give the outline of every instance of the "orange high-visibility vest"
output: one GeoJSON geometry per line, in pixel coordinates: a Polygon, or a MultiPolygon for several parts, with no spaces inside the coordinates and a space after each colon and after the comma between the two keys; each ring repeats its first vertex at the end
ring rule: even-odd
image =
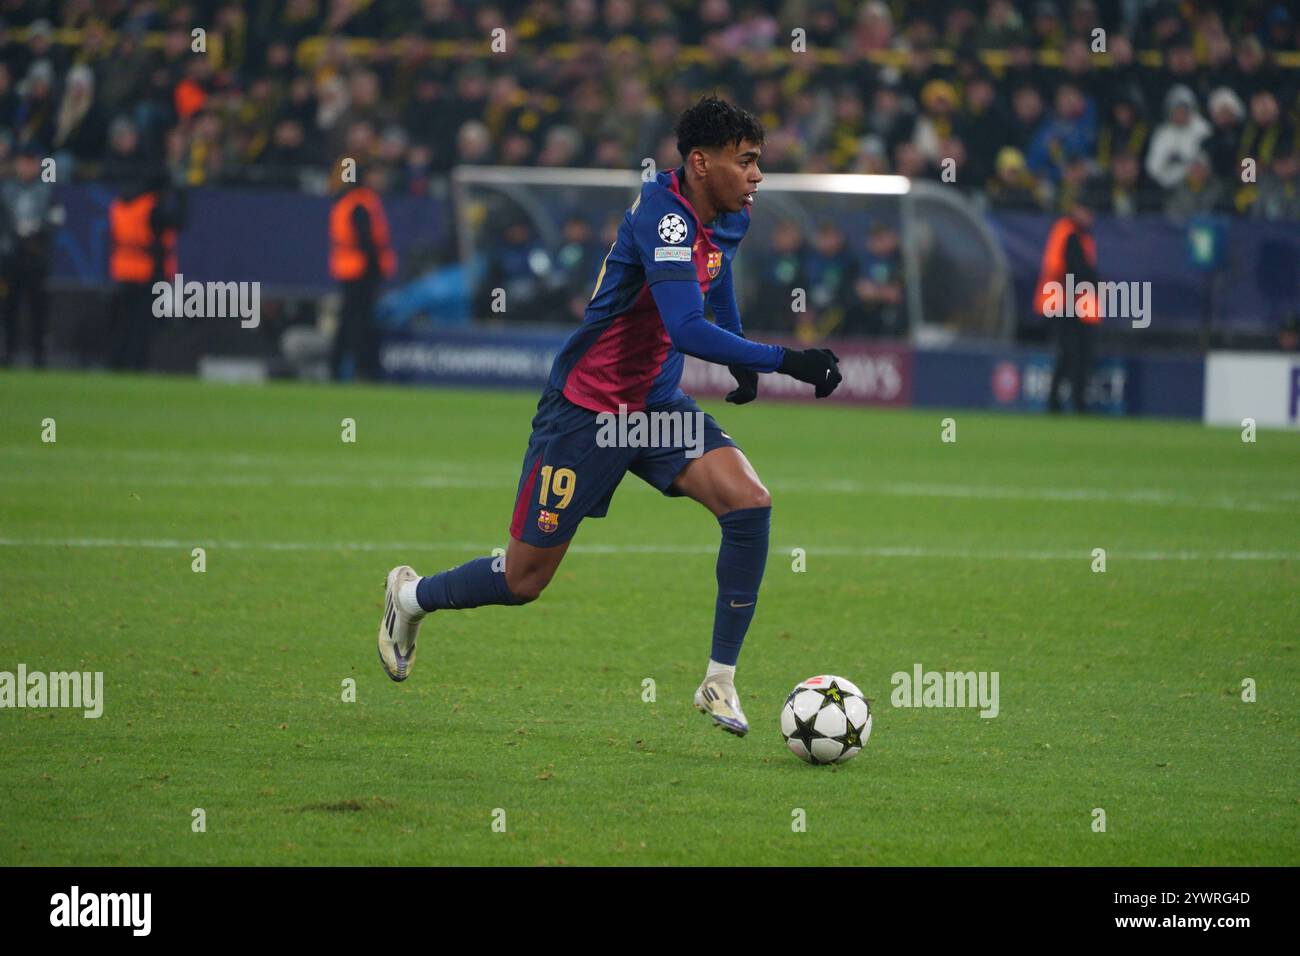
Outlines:
{"type": "Polygon", "coordinates": [[[119,197],[112,201],[109,211],[110,252],[109,267],[110,278],[116,282],[148,282],[157,278],[171,279],[175,274],[177,266],[175,253],[176,229],[165,229],[162,233],[162,253],[161,273],[156,269],[157,239],[151,224],[151,215],[158,202],[157,193],[147,192],[128,200],[119,197]]]}
{"type": "Polygon", "coordinates": [[[329,266],[331,275],[334,279],[342,281],[359,279],[365,274],[366,256],[355,235],[351,218],[356,205],[363,205],[369,214],[375,246],[378,252],[380,267],[385,276],[391,278],[396,272],[397,260],[391,245],[387,220],[378,194],[367,187],[357,187],[341,195],[331,209],[329,222],[330,248],[329,266]]]}
{"type": "MultiPolygon", "coordinates": [[[[1078,234],[1085,257],[1090,265],[1095,267],[1096,259],[1094,238],[1089,234],[1083,232],[1074,220],[1067,216],[1057,220],[1052,227],[1045,248],[1036,290],[1034,306],[1037,313],[1042,316],[1049,296],[1047,285],[1057,281],[1066,290],[1066,246],[1071,235],[1078,234]]],[[[1101,323],[1095,289],[1093,293],[1078,294],[1073,305],[1075,318],[1090,324],[1101,323]]]]}
{"type": "Polygon", "coordinates": [[[175,111],[181,119],[188,119],[201,109],[206,104],[208,97],[206,91],[198,84],[187,78],[178,83],[173,94],[175,111]]]}

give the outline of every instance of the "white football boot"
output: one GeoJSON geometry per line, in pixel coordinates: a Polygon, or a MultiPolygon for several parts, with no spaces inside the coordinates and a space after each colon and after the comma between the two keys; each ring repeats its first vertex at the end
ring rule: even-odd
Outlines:
{"type": "Polygon", "coordinates": [[[398,603],[398,589],[408,581],[418,581],[420,576],[409,566],[399,566],[392,569],[387,576],[384,610],[378,632],[378,652],[381,663],[387,676],[394,681],[404,681],[409,675],[416,652],[416,638],[421,620],[403,611],[398,603]]]}
{"type": "Polygon", "coordinates": [[[738,736],[746,735],[749,728],[748,722],[741,708],[737,692],[733,684],[715,676],[706,679],[696,691],[694,697],[695,706],[703,713],[712,717],[715,723],[724,730],[738,736]]]}

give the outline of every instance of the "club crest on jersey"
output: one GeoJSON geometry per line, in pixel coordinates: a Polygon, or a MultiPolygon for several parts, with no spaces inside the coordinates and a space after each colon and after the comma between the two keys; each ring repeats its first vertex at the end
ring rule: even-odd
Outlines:
{"type": "Polygon", "coordinates": [[[710,278],[716,278],[720,270],[723,259],[723,253],[719,250],[713,250],[708,253],[706,264],[706,269],[710,278]]]}
{"type": "Polygon", "coordinates": [[[552,533],[557,530],[559,521],[558,514],[543,509],[539,511],[538,522],[539,529],[544,533],[552,533]]]}
{"type": "Polygon", "coordinates": [[[685,220],[679,215],[675,213],[669,213],[662,217],[658,224],[658,234],[663,241],[673,244],[684,242],[687,237],[688,229],[685,220]]]}

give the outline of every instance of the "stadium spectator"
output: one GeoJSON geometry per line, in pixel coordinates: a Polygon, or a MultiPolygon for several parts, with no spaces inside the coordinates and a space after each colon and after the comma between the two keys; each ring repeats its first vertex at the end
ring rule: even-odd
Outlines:
{"type": "Polygon", "coordinates": [[[52,152],[62,162],[68,173],[75,173],[75,163],[94,160],[101,154],[105,133],[105,123],[94,102],[94,71],[86,64],[78,64],[69,69],[55,122],[53,138],[51,142],[52,152]]]}
{"type": "Polygon", "coordinates": [[[1057,3],[1053,0],[1038,0],[1033,5],[1033,16],[1030,24],[1036,46],[1041,49],[1060,49],[1065,36],[1064,28],[1057,3]]]}
{"type": "Polygon", "coordinates": [[[766,246],[759,250],[754,262],[745,271],[745,276],[751,276],[748,299],[754,303],[744,314],[744,326],[758,330],[790,333],[793,329],[792,290],[807,288],[803,267],[807,252],[802,231],[795,221],[783,218],[777,221],[769,233],[766,246]]]}
{"type": "Polygon", "coordinates": [[[0,274],[4,284],[2,306],[5,342],[4,365],[12,364],[19,347],[22,311],[25,305],[29,320],[30,342],[34,366],[42,369],[46,363],[46,329],[49,307],[46,287],[53,234],[63,222],[64,213],[56,198],[53,184],[44,181],[41,175],[43,157],[38,147],[29,143],[20,148],[14,167],[15,178],[0,184],[0,274]]]}
{"type": "Polygon", "coordinates": [[[1163,54],[1164,66],[1163,70],[1156,70],[1148,72],[1148,101],[1154,103],[1167,102],[1168,95],[1175,87],[1183,87],[1190,91],[1196,103],[1205,103],[1210,89],[1210,81],[1200,67],[1190,34],[1184,30],[1174,36],[1165,47],[1163,54]]]}
{"type": "MultiPolygon", "coordinates": [[[[1025,87],[1047,90],[1049,83],[1050,73],[1038,63],[1037,51],[1027,30],[1023,30],[1012,36],[1006,49],[1006,62],[1002,76],[1002,87],[1004,95],[1009,102],[1013,102],[1015,91],[1025,87]]],[[[1040,115],[1042,104],[1042,93],[1039,98],[1040,115]]]]}
{"type": "Polygon", "coordinates": [[[1073,159],[1092,156],[1095,150],[1097,121],[1095,107],[1073,83],[1063,83],[1056,90],[1053,113],[1050,118],[1039,126],[1028,146],[1025,156],[1028,167],[1037,177],[1058,183],[1068,165],[1073,159]]]}
{"type": "Polygon", "coordinates": [[[1056,211],[1062,214],[1067,213],[1076,203],[1084,201],[1091,188],[1093,173],[1093,164],[1086,156],[1078,155],[1070,158],[1066,163],[1055,191],[1053,205],[1056,211]]]}
{"type": "Polygon", "coordinates": [[[940,161],[949,155],[944,146],[954,132],[954,111],[956,107],[956,91],[953,85],[943,80],[931,80],[923,89],[921,95],[923,111],[914,128],[912,142],[923,157],[932,165],[938,165],[940,161]]]}
{"type": "Polygon", "coordinates": [[[1023,33],[1024,23],[1014,3],[1009,0],[990,0],[983,20],[974,32],[974,41],[977,47],[985,49],[1007,49],[1011,44],[1012,40],[1017,38],[1023,33]]]}
{"type": "Polygon", "coordinates": [[[1137,215],[1159,211],[1160,207],[1158,196],[1143,183],[1141,162],[1136,154],[1125,150],[1112,155],[1108,169],[1098,181],[1094,182],[1089,205],[1098,211],[1122,218],[1130,218],[1137,215]]]}
{"type": "Polygon", "coordinates": [[[475,309],[476,314],[486,316],[504,315],[519,320],[541,320],[546,317],[551,293],[564,276],[555,276],[551,258],[538,238],[532,222],[523,215],[511,215],[499,231],[500,241],[489,245],[487,249],[487,261],[479,287],[475,309]]]}
{"type": "Polygon", "coordinates": [[[867,118],[866,130],[878,137],[885,147],[888,155],[892,155],[898,143],[911,138],[916,118],[906,107],[901,95],[901,90],[898,84],[886,81],[877,86],[872,97],[872,107],[867,118]]]}
{"type": "Polygon", "coordinates": [[[846,314],[842,334],[896,338],[906,333],[906,313],[904,305],[903,271],[900,239],[896,230],[885,222],[875,222],[869,230],[865,249],[854,289],[856,300],[846,314]]]}
{"type": "Polygon", "coordinates": [[[843,171],[848,167],[857,150],[859,141],[866,131],[864,105],[854,88],[846,86],[840,89],[834,100],[834,123],[829,134],[829,167],[836,171],[843,171]]]}
{"type": "Polygon", "coordinates": [[[1200,149],[1202,143],[1211,133],[1210,126],[1197,110],[1196,98],[1189,88],[1179,85],[1170,89],[1164,100],[1166,119],[1155,131],[1146,160],[1146,171],[1154,181],[1167,190],[1175,189],[1184,181],[1187,171],[1200,149]]]}
{"type": "Polygon", "coordinates": [[[1002,146],[1011,140],[1011,126],[1009,118],[997,101],[996,84],[987,73],[979,72],[965,86],[965,108],[956,121],[955,133],[965,147],[967,177],[970,183],[981,189],[995,176],[997,155],[1002,146]]]}
{"type": "Polygon", "coordinates": [[[100,177],[108,183],[121,186],[131,180],[137,179],[142,175],[145,162],[145,156],[138,127],[132,120],[125,116],[119,116],[113,120],[109,127],[108,136],[108,153],[100,167],[100,177]]]}
{"type": "Polygon", "coordinates": [[[293,118],[287,117],[278,121],[272,131],[269,144],[260,154],[250,177],[255,182],[292,188],[297,185],[301,169],[315,163],[315,156],[306,148],[304,131],[301,122],[293,118]]]}
{"type": "Polygon", "coordinates": [[[1089,34],[1087,29],[1066,40],[1061,55],[1061,82],[1071,84],[1078,90],[1085,93],[1096,85],[1091,75],[1093,64],[1088,42],[1084,38],[1089,34]]]}
{"type": "Polygon", "coordinates": [[[819,223],[814,234],[813,242],[802,264],[802,271],[807,283],[807,310],[797,315],[796,330],[801,338],[821,339],[839,330],[848,311],[856,302],[855,286],[858,275],[857,255],[849,248],[846,233],[835,220],[825,219],[819,223]]]}
{"type": "Polygon", "coordinates": [[[490,133],[484,124],[476,120],[470,120],[461,126],[457,134],[457,146],[456,159],[458,163],[469,164],[485,164],[492,161],[492,142],[490,133]]]}
{"type": "Polygon", "coordinates": [[[1119,153],[1128,153],[1140,157],[1145,155],[1150,136],[1150,127],[1144,116],[1143,95],[1139,87],[1134,84],[1116,90],[1110,101],[1107,119],[1102,123],[1098,138],[1096,157],[1099,168],[1109,167],[1113,156],[1119,153]]]}
{"type": "MultiPolygon", "coordinates": [[[[1300,138],[1295,127],[1282,117],[1276,95],[1270,90],[1259,90],[1250,99],[1249,118],[1243,129],[1239,149],[1239,158],[1254,162],[1256,179],[1273,166],[1275,158],[1300,151],[1300,138]]],[[[1236,205],[1239,211],[1246,212],[1258,197],[1258,190],[1254,184],[1246,184],[1237,192],[1236,205]]]]}
{"type": "Polygon", "coordinates": [[[1091,78],[1092,90],[1105,105],[1113,104],[1124,92],[1132,92],[1137,96],[1139,110],[1145,118],[1150,119],[1146,105],[1152,102],[1146,96],[1142,81],[1145,71],[1138,63],[1132,41],[1124,33],[1112,32],[1107,35],[1106,59],[1109,65],[1107,70],[1095,72],[1091,78]]]}
{"type": "Polygon", "coordinates": [[[1239,154],[1243,124],[1246,115],[1244,104],[1236,92],[1227,87],[1218,87],[1211,94],[1208,102],[1212,133],[1203,145],[1210,158],[1213,174],[1229,182],[1240,179],[1239,154]]]}
{"type": "Polygon", "coordinates": [[[869,0],[861,6],[853,32],[852,49],[862,52],[888,50],[893,42],[894,24],[893,15],[888,6],[883,0],[869,0]]]}
{"type": "Polygon", "coordinates": [[[1272,220],[1300,220],[1300,153],[1292,152],[1276,156],[1260,180],[1258,194],[1251,211],[1254,217],[1272,220]]]}
{"type": "Polygon", "coordinates": [[[1012,139],[1008,141],[1007,145],[1013,146],[1023,154],[1027,151],[1037,136],[1045,121],[1043,97],[1038,88],[1031,84],[1025,84],[1016,88],[1012,95],[1012,139]]]}
{"type": "Polygon", "coordinates": [[[1248,103],[1257,92],[1277,88],[1277,77],[1267,54],[1258,37],[1253,35],[1245,35],[1237,41],[1235,49],[1234,67],[1229,76],[1229,85],[1248,103]]]}
{"type": "Polygon", "coordinates": [[[603,251],[593,233],[592,224],[582,216],[568,216],[561,225],[561,243],[555,254],[553,266],[556,274],[556,286],[559,290],[557,315],[562,310],[564,315],[576,322],[581,320],[591,292],[591,263],[598,260],[603,251]]]}
{"type": "Polygon", "coordinates": [[[112,49],[112,59],[97,67],[96,72],[99,104],[107,115],[123,114],[139,99],[152,55],[144,44],[141,32],[125,28],[118,33],[116,45],[112,49]]]}
{"type": "Polygon", "coordinates": [[[1044,207],[1044,191],[1034,176],[1029,171],[1019,150],[1011,146],[1005,146],[999,151],[996,161],[996,178],[987,185],[987,196],[995,207],[1011,210],[1038,211],[1044,207]]]}
{"type": "Polygon", "coordinates": [[[935,169],[927,161],[915,144],[909,141],[904,141],[896,145],[894,153],[894,171],[898,174],[912,179],[929,178],[935,178],[935,169]]]}
{"type": "Polygon", "coordinates": [[[1165,213],[1172,217],[1182,219],[1197,215],[1219,212],[1228,204],[1227,192],[1222,183],[1214,179],[1211,160],[1207,152],[1201,149],[1193,158],[1187,169],[1183,182],[1168,197],[1165,204],[1165,213]]]}
{"type": "Polygon", "coordinates": [[[413,196],[425,196],[431,192],[433,181],[433,152],[430,146],[423,144],[413,144],[407,152],[399,172],[402,193],[413,196]]]}
{"type": "Polygon", "coordinates": [[[932,42],[927,39],[917,39],[912,42],[907,50],[902,79],[903,87],[913,102],[922,102],[924,88],[934,80],[948,80],[947,72],[936,60],[932,42]]]}
{"type": "Polygon", "coordinates": [[[57,112],[57,106],[53,94],[54,68],[48,59],[38,59],[33,62],[18,89],[18,103],[11,120],[16,140],[22,142],[48,143],[53,141],[57,112]]]}

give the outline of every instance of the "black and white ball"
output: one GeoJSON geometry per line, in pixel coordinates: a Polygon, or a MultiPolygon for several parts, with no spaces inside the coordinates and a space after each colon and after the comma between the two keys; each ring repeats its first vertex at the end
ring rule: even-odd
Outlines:
{"type": "Polygon", "coordinates": [[[856,685],[844,678],[833,675],[820,675],[808,679],[797,685],[787,698],[781,714],[781,731],[788,747],[800,759],[813,764],[843,763],[857,755],[868,740],[871,731],[872,719],[869,703],[856,685]]]}

